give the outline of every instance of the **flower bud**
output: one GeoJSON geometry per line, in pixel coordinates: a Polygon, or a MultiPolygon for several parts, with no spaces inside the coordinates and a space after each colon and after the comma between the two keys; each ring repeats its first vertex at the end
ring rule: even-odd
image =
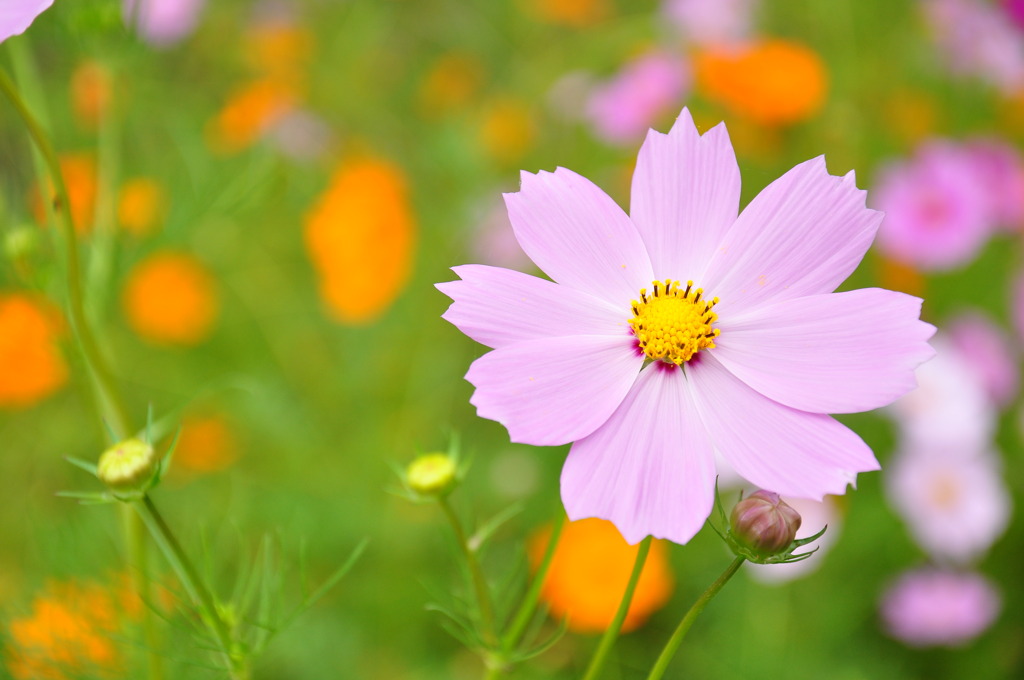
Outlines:
{"type": "Polygon", "coordinates": [[[422,455],[416,458],[406,469],[406,483],[411,490],[422,495],[433,496],[443,495],[452,489],[457,479],[457,466],[455,460],[447,454],[438,452],[422,455]]]}
{"type": "Polygon", "coordinates": [[[801,518],[797,511],[781,500],[780,496],[774,492],[759,490],[737,503],[731,514],[731,534],[739,545],[760,557],[769,557],[783,552],[792,544],[801,523],[801,518]]]}
{"type": "Polygon", "coordinates": [[[125,492],[134,491],[144,491],[156,471],[159,462],[152,446],[136,438],[132,438],[118,443],[101,454],[97,468],[97,477],[115,491],[125,492]]]}

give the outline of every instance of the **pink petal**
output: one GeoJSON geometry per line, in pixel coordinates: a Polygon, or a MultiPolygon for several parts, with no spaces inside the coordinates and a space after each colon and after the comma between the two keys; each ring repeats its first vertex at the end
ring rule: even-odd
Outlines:
{"type": "Polygon", "coordinates": [[[22,33],[29,27],[36,17],[52,5],[53,0],[5,0],[0,6],[0,43],[8,38],[22,33]]]}
{"type": "Polygon", "coordinates": [[[705,426],[717,449],[741,476],[757,486],[784,495],[821,500],[825,494],[843,494],[858,472],[880,469],[873,453],[856,434],[827,415],[799,411],[778,403],[757,392],[734,376],[708,352],[702,352],[697,364],[691,362],[687,368],[695,403],[705,426]]]}
{"type": "Polygon", "coordinates": [[[575,336],[537,339],[500,347],[477,359],[470,368],[465,378],[477,388],[470,402],[477,407],[479,416],[498,421],[507,428],[512,441],[535,445],[561,445],[587,436],[604,423],[620,404],[634,382],[643,362],[643,355],[636,350],[634,337],[624,332],[620,337],[596,336],[575,336]]]}
{"type": "Polygon", "coordinates": [[[535,264],[558,283],[587,292],[628,309],[641,288],[649,286],[654,277],[647,251],[635,226],[618,205],[599,188],[587,179],[567,169],[559,168],[553,173],[522,173],[522,187],[519,193],[504,194],[509,215],[519,243],[535,264]]]}
{"type": "Polygon", "coordinates": [[[743,211],[721,242],[703,280],[698,282],[709,294],[721,298],[717,311],[720,319],[768,300],[775,301],[831,292],[857,267],[871,243],[883,215],[865,207],[865,192],[857,189],[853,172],[842,178],[828,175],[823,156],[798,165],[764,189],[743,211]]]}
{"type": "Polygon", "coordinates": [[[727,130],[723,123],[700,137],[688,110],[684,109],[668,135],[651,130],[639,154],[632,184],[631,215],[648,248],[657,280],[668,278],[702,282],[709,261],[738,214],[740,191],[740,173],[727,130]]]}
{"type": "Polygon", "coordinates": [[[477,342],[495,348],[522,341],[547,337],[578,335],[608,335],[620,338],[629,331],[628,320],[630,314],[584,292],[516,271],[481,265],[463,265],[452,269],[462,280],[436,284],[438,289],[454,300],[443,317],[477,342]]]}
{"type": "Polygon", "coordinates": [[[561,495],[570,520],[595,517],[612,521],[630,544],[636,544],[648,534],[682,544],[692,538],[703,525],[712,508],[715,470],[712,446],[687,388],[685,374],[679,368],[656,362],[644,369],[623,402],[603,426],[572,446],[561,475],[561,495]]]}
{"type": "Polygon", "coordinates": [[[723,319],[718,325],[722,332],[712,352],[722,365],[762,395],[796,409],[818,413],[850,413],[874,409],[888,404],[916,387],[914,368],[935,354],[926,341],[935,333],[934,327],[918,319],[922,302],[919,298],[881,289],[862,289],[848,292],[810,296],[763,305],[738,317],[723,319]]]}

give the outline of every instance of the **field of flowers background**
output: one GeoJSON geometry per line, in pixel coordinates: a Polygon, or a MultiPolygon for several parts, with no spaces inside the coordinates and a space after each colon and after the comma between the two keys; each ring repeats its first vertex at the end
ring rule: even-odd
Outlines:
{"type": "MultiPolygon", "coordinates": [[[[663,0],[426,0],[419,2],[352,0],[142,0],[135,10],[112,0],[58,0],[23,34],[0,44],[0,62],[47,130],[61,158],[82,243],[87,315],[99,330],[135,422],[144,423],[148,406],[182,424],[173,466],[154,496],[186,545],[226,595],[267,535],[298,584],[300,560],[312,582],[327,578],[364,538],[368,547],[337,587],[277,637],[255,666],[255,678],[481,678],[481,661],[442,629],[443,616],[425,606],[463,588],[450,535],[437,508],[402,498],[396,473],[419,452],[446,449],[455,431],[471,466],[451,502],[472,524],[516,505],[522,510],[500,528],[482,561],[495,583],[520,588],[560,506],[557,477],[566,452],[511,444],[504,427],[476,417],[464,372],[485,351],[440,318],[449,302],[432,284],[453,279],[451,265],[480,262],[534,271],[513,239],[500,194],[518,190],[519,171],[572,167],[626,205],[633,160],[649,126],[665,132],[686,105],[702,131],[725,120],[743,172],[743,203],[796,163],[824,153],[832,175],[854,170],[871,206],[888,212],[879,239],[846,287],[883,286],[925,297],[923,318],[939,327],[937,359],[920,370],[921,389],[885,411],[840,418],[872,445],[884,469],[859,476],[858,489],[825,505],[830,541],[805,572],[775,579],[742,572],[700,618],[672,667],[679,677],[726,679],[764,674],[844,680],[1024,676],[1021,409],[1017,387],[1024,320],[1024,276],[1020,251],[1024,213],[1024,2],[975,0],[663,0]],[[917,577],[947,579],[922,599],[896,589],[917,577]]],[[[139,606],[127,586],[119,513],[109,505],[81,506],[55,492],[97,486],[64,456],[95,460],[107,445],[63,310],[63,272],[47,187],[23,125],[6,101],[0,108],[0,499],[0,678],[140,677],[139,606]]],[[[641,678],[688,605],[729,561],[719,539],[707,529],[688,545],[658,547],[645,621],[620,640],[605,677],[641,678]]],[[[589,571],[633,562],[625,544],[592,545],[582,538],[566,548],[544,591],[553,611],[575,610],[577,619],[610,617],[604,576],[589,571]]],[[[221,677],[188,632],[169,576],[164,601],[169,677],[221,677]]],[[[598,637],[578,626],[511,677],[578,678],[598,637]]]]}

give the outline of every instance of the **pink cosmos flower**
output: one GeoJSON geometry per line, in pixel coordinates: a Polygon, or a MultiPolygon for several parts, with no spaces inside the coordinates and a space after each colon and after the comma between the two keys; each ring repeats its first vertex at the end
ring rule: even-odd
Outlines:
{"type": "Polygon", "coordinates": [[[1019,387],[1018,353],[1005,332],[995,321],[978,310],[961,314],[948,324],[947,330],[954,347],[977,376],[981,385],[995,407],[1005,407],[1016,398],[1019,387]]]}
{"type": "Polygon", "coordinates": [[[1024,162],[1019,151],[1013,146],[1005,141],[994,137],[978,139],[968,142],[965,147],[983,184],[989,195],[989,201],[995,226],[1007,229],[1018,229],[1024,225],[1024,162]]]}
{"type": "Polygon", "coordinates": [[[1024,30],[1024,0],[1003,0],[1002,5],[1004,10],[1007,14],[1018,27],[1019,29],[1024,30]]]}
{"type": "Polygon", "coordinates": [[[745,480],[787,496],[816,499],[844,492],[857,473],[879,468],[872,452],[856,434],[826,414],[874,409],[914,388],[914,368],[933,354],[926,341],[935,328],[918,320],[921,300],[879,288],[831,293],[856,268],[872,240],[882,216],[864,206],[865,192],[857,189],[853,175],[830,176],[821,157],[800,164],[767,187],[739,214],[740,172],[724,124],[700,136],[685,108],[669,134],[650,132],[639,155],[633,180],[631,216],[589,180],[564,168],[538,174],[523,173],[521,191],[504,197],[519,244],[551,281],[504,269],[469,264],[453,269],[462,280],[437,284],[454,302],[443,316],[472,338],[494,349],[474,362],[465,378],[477,388],[471,400],[481,416],[503,423],[513,441],[537,445],[573,443],[561,475],[562,498],[570,519],[597,517],[612,521],[631,544],[650,534],[684,544],[701,528],[713,504],[716,449],[745,480]]]}
{"type": "Polygon", "coordinates": [[[666,0],[662,7],[663,13],[689,41],[699,45],[714,45],[741,41],[748,37],[751,31],[752,15],[759,0],[666,0]]]}
{"type": "Polygon", "coordinates": [[[13,36],[21,34],[29,27],[36,17],[52,5],[53,0],[9,0],[0,4],[0,43],[13,36]]]}
{"type": "Polygon", "coordinates": [[[945,447],[940,443],[922,445],[917,442],[909,442],[890,464],[886,478],[886,489],[890,503],[905,521],[915,541],[933,558],[963,564],[981,557],[1006,529],[1011,511],[1011,499],[1001,475],[999,455],[987,449],[966,450],[958,446],[945,447]]]}
{"type": "Polygon", "coordinates": [[[972,260],[990,235],[994,227],[993,212],[989,193],[973,157],[960,146],[948,141],[934,140],[921,146],[912,160],[891,164],[883,170],[877,184],[874,204],[886,215],[878,236],[878,248],[895,259],[924,269],[937,270],[948,269],[963,265],[972,260]]]}
{"type": "Polygon", "coordinates": [[[622,70],[608,81],[595,86],[590,95],[585,114],[601,139],[613,144],[631,143],[640,138],[659,116],[676,109],[690,86],[691,76],[682,56],[656,52],[647,54],[625,65],[622,70]]]}
{"type": "Polygon", "coordinates": [[[988,82],[1006,94],[1012,94],[1024,86],[1024,39],[1019,30],[1000,8],[981,0],[923,0],[921,4],[939,50],[952,72],[958,75],[975,77],[988,82]]]}
{"type": "Polygon", "coordinates": [[[151,45],[161,48],[170,46],[181,41],[195,30],[201,12],[207,0],[123,0],[122,14],[126,23],[132,21],[137,27],[140,36],[151,45]]]}
{"type": "Polygon", "coordinates": [[[885,627],[890,635],[911,646],[918,647],[944,646],[953,647],[965,644],[984,632],[994,621],[1001,607],[999,594],[985,578],[978,574],[928,569],[906,572],[887,589],[883,596],[880,611],[885,627]]]}

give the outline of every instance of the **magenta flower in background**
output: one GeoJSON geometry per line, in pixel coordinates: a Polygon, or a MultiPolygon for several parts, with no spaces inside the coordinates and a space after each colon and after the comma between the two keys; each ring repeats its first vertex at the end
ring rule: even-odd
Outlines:
{"type": "Polygon", "coordinates": [[[196,28],[200,14],[205,4],[205,0],[123,0],[122,14],[126,23],[134,23],[140,36],[152,45],[160,48],[172,46],[190,35],[196,28]]]}
{"type": "Polygon", "coordinates": [[[965,148],[974,163],[975,169],[988,194],[992,217],[997,227],[1019,229],[1024,223],[1024,160],[1016,148],[1002,140],[994,138],[986,138],[968,142],[965,148]]]}
{"type": "Polygon", "coordinates": [[[29,27],[36,17],[52,5],[53,0],[7,0],[0,4],[0,43],[13,36],[21,34],[29,27]]]}
{"type": "Polygon", "coordinates": [[[991,3],[978,0],[922,0],[921,5],[941,56],[953,73],[960,76],[974,77],[988,82],[1006,94],[1012,94],[1024,87],[1024,39],[1020,31],[1001,9],[991,3]]]}
{"type": "Polygon", "coordinates": [[[930,342],[938,354],[916,372],[919,387],[896,401],[887,411],[899,424],[902,439],[914,442],[913,447],[943,446],[959,448],[966,451],[978,451],[990,446],[995,429],[997,413],[987,393],[979,372],[972,366],[973,356],[964,356],[949,339],[940,335],[930,342]]]}
{"type": "Polygon", "coordinates": [[[1007,14],[1017,26],[1019,29],[1024,30],[1024,0],[1003,0],[1002,5],[1007,14]]]}
{"type": "Polygon", "coordinates": [[[750,36],[752,24],[752,16],[758,0],[665,0],[662,7],[662,12],[687,40],[699,45],[718,45],[739,42],[750,36]]]}
{"type": "Polygon", "coordinates": [[[592,182],[564,168],[538,174],[523,173],[521,191],[504,197],[519,245],[553,282],[500,268],[467,264],[453,269],[462,280],[437,284],[454,301],[443,317],[492,350],[474,362],[465,378],[477,388],[471,400],[480,416],[503,423],[513,441],[537,445],[573,444],[561,476],[562,499],[571,520],[593,517],[611,520],[631,544],[651,535],[685,543],[701,528],[713,505],[716,449],[745,480],[783,495],[820,500],[824,494],[842,494],[859,472],[878,469],[873,453],[856,434],[826,414],[874,409],[914,388],[914,368],[933,354],[927,342],[935,328],[919,320],[920,299],[878,288],[831,293],[855,269],[875,236],[881,214],[866,208],[852,175],[830,176],[821,157],[800,164],[767,187],[739,214],[740,172],[724,124],[700,136],[685,108],[669,134],[650,132],[640,152],[633,180],[630,216],[592,182]]]}
{"type": "Polygon", "coordinates": [[[609,143],[619,144],[633,143],[641,138],[659,116],[677,109],[691,86],[691,76],[688,67],[679,55],[656,52],[644,55],[626,64],[620,72],[607,81],[593,86],[586,107],[586,118],[591,124],[597,136],[609,143]]]}
{"type": "Polygon", "coordinates": [[[1000,596],[991,583],[979,574],[929,569],[923,569],[903,573],[884,593],[879,607],[884,626],[891,636],[913,647],[960,646],[974,639],[990,627],[996,618],[1001,607],[1000,596]]]}
{"type": "Polygon", "coordinates": [[[965,564],[982,556],[1006,530],[1011,510],[1011,500],[1001,475],[999,455],[987,449],[979,451],[938,444],[925,446],[909,441],[906,446],[889,465],[885,478],[887,495],[890,503],[906,523],[914,540],[934,559],[965,564]]]}
{"type": "Polygon", "coordinates": [[[974,371],[993,405],[999,408],[1007,406],[1016,397],[1019,388],[1018,359],[1017,353],[1006,332],[989,317],[977,311],[962,313],[947,326],[948,335],[954,346],[970,368],[974,371]]]}
{"type": "Polygon", "coordinates": [[[974,258],[993,230],[993,211],[988,190],[978,170],[974,157],[961,147],[950,142],[936,140],[922,145],[911,160],[891,164],[883,170],[877,183],[874,205],[886,215],[878,235],[878,248],[891,257],[926,270],[944,270],[964,265],[974,258]]]}

